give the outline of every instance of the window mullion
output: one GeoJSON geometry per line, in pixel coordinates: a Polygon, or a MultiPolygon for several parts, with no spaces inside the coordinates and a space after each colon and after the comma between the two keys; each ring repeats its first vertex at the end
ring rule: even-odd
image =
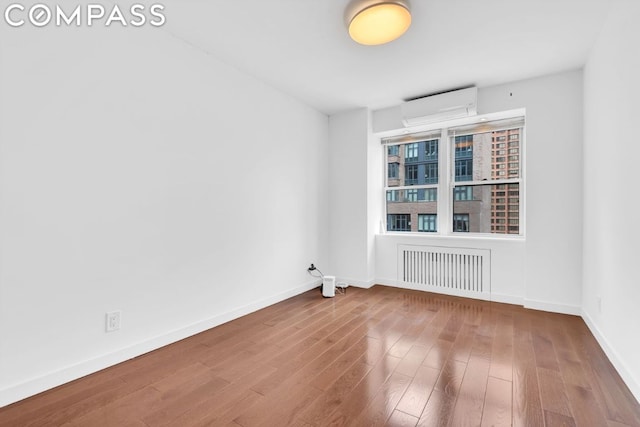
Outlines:
{"type": "Polygon", "coordinates": [[[438,229],[442,235],[449,235],[452,230],[451,224],[452,210],[451,192],[452,172],[450,158],[452,154],[449,141],[448,129],[444,128],[442,131],[442,137],[440,145],[440,152],[442,153],[439,157],[439,168],[441,172],[439,178],[438,203],[438,229]]]}

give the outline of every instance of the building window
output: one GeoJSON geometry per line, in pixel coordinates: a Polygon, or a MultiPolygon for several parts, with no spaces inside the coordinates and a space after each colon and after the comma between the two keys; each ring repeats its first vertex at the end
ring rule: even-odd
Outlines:
{"type": "Polygon", "coordinates": [[[457,160],[464,159],[471,159],[473,156],[473,135],[466,135],[462,136],[455,136],[455,157],[457,160]]]}
{"type": "Polygon", "coordinates": [[[469,200],[473,200],[473,187],[469,186],[456,186],[458,187],[454,187],[454,200],[457,201],[469,200]]]}
{"type": "Polygon", "coordinates": [[[437,232],[437,214],[418,214],[418,232],[437,232]]]}
{"type": "Polygon", "coordinates": [[[438,182],[438,163],[434,162],[430,162],[432,163],[426,163],[425,166],[425,183],[430,184],[437,184],[438,182]]]}
{"type": "Polygon", "coordinates": [[[419,190],[419,200],[426,201],[437,201],[437,188],[431,188],[427,189],[419,190]]]}
{"type": "Polygon", "coordinates": [[[388,190],[386,194],[387,194],[387,198],[386,196],[387,201],[393,202],[397,202],[398,200],[398,195],[399,191],[397,190],[388,190]]]}
{"type": "Polygon", "coordinates": [[[399,178],[399,163],[389,163],[388,166],[388,178],[395,179],[399,178]]]}
{"type": "Polygon", "coordinates": [[[387,214],[387,231],[410,231],[410,214],[387,214]]]}
{"type": "Polygon", "coordinates": [[[470,159],[466,160],[455,160],[455,182],[466,181],[471,181],[472,179],[473,161],[470,159]]]}
{"type": "Polygon", "coordinates": [[[391,145],[389,146],[388,147],[388,155],[391,156],[398,156],[399,154],[399,145],[391,145]]]}
{"type": "Polygon", "coordinates": [[[469,214],[454,214],[453,219],[453,231],[456,232],[469,232],[469,214]]]}
{"type": "Polygon", "coordinates": [[[438,141],[436,140],[425,141],[425,159],[428,160],[437,160],[438,158],[438,141]]]}
{"type": "Polygon", "coordinates": [[[405,148],[405,162],[414,162],[418,161],[418,152],[419,152],[417,143],[413,143],[411,144],[407,144],[405,148]]]}
{"type": "Polygon", "coordinates": [[[522,167],[524,160],[524,117],[513,117],[499,120],[471,123],[455,127],[430,130],[414,134],[404,134],[383,139],[383,143],[399,148],[384,151],[387,165],[397,163],[397,175],[387,173],[385,191],[397,190],[399,198],[387,192],[386,217],[391,222],[386,228],[395,231],[430,231],[445,235],[455,232],[490,234],[523,234],[520,224],[522,207],[524,203],[522,167]],[[403,226],[399,222],[398,215],[407,215],[407,224],[412,217],[414,223],[403,226]],[[450,145],[441,150],[442,140],[450,145]]]}
{"type": "Polygon", "coordinates": [[[407,165],[409,166],[405,166],[405,185],[413,185],[417,183],[418,179],[418,165],[407,165]]]}

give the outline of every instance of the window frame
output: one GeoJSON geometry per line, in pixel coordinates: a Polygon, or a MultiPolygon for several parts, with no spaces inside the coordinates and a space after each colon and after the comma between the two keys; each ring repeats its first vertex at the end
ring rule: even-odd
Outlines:
{"type": "MultiPolygon", "coordinates": [[[[417,139],[423,134],[438,135],[438,174],[438,184],[420,185],[420,188],[435,188],[437,192],[437,231],[428,233],[431,237],[483,238],[488,239],[524,240],[526,235],[526,224],[525,220],[526,204],[526,113],[524,109],[520,109],[427,125],[409,127],[400,132],[396,131],[381,132],[376,135],[385,147],[382,161],[384,166],[383,183],[384,194],[383,205],[383,219],[387,218],[386,190],[413,188],[413,185],[407,186],[402,183],[400,187],[388,187],[386,175],[388,145],[400,145],[433,139],[433,136],[426,136],[422,139],[417,139]],[[485,132],[491,132],[519,128],[518,136],[519,146],[516,154],[519,165],[519,176],[515,177],[506,174],[502,176],[492,176],[482,181],[455,181],[455,136],[461,136],[465,133],[452,133],[458,128],[468,127],[477,129],[471,133],[485,133],[477,128],[485,122],[494,123],[496,127],[485,132]],[[454,232],[454,187],[466,186],[500,185],[518,184],[519,198],[517,217],[513,217],[510,211],[509,218],[518,220],[519,233],[515,234],[488,232],[454,232]],[[504,120],[504,125],[499,124],[504,120]]],[[[415,235],[425,235],[426,233],[418,231],[389,231],[384,220],[380,232],[384,234],[415,235]]],[[[506,135],[506,143],[516,139],[506,135]]],[[[506,149],[502,154],[507,155],[506,149]]]]}

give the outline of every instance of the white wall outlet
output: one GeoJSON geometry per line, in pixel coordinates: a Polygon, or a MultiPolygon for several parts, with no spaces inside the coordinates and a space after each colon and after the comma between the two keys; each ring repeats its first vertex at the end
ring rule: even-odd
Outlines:
{"type": "Polygon", "coordinates": [[[116,311],[106,313],[106,332],[112,332],[120,329],[121,325],[121,311],[116,311]]]}

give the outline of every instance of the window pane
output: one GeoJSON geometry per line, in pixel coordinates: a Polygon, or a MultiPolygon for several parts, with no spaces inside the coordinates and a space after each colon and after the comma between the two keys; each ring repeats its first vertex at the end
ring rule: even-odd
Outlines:
{"type": "Polygon", "coordinates": [[[439,180],[439,171],[438,167],[439,155],[439,139],[430,139],[428,140],[397,145],[391,145],[387,147],[387,187],[391,187],[421,185],[438,184],[439,180]]]}
{"type": "Polygon", "coordinates": [[[437,215],[433,214],[418,214],[418,232],[437,232],[437,215]]]}
{"type": "Polygon", "coordinates": [[[411,231],[411,223],[409,214],[387,214],[387,231],[411,231]]]}
{"type": "Polygon", "coordinates": [[[456,186],[454,189],[454,200],[473,200],[473,187],[469,186],[456,186]]]}
{"type": "Polygon", "coordinates": [[[388,166],[388,178],[395,179],[399,178],[399,163],[389,163],[388,166]]]}
{"type": "MultiPolygon", "coordinates": [[[[453,220],[453,232],[499,233],[504,234],[519,234],[519,204],[507,204],[504,195],[504,185],[489,185],[465,186],[456,186],[453,190],[453,207],[454,211],[453,220]],[[504,217],[509,217],[509,226],[505,227],[505,219],[497,220],[504,217]],[[467,192],[463,198],[458,195],[467,192]]],[[[510,199],[515,198],[516,192],[519,196],[519,184],[509,184],[510,199]]]]}
{"type": "Polygon", "coordinates": [[[414,185],[418,183],[418,165],[408,165],[406,166],[405,167],[405,176],[404,185],[406,186],[410,185],[414,185]]]}
{"type": "Polygon", "coordinates": [[[435,217],[437,213],[437,198],[438,200],[437,188],[417,188],[415,189],[393,190],[387,190],[386,194],[387,218],[387,231],[424,231],[437,232],[437,219],[428,219],[430,215],[435,217]],[[435,221],[432,225],[428,225],[430,221],[435,221]]]}
{"type": "Polygon", "coordinates": [[[452,137],[455,155],[453,160],[454,164],[455,182],[491,180],[500,179],[511,179],[520,177],[520,168],[519,157],[521,128],[514,128],[504,130],[481,132],[465,135],[461,135],[452,137]],[[507,150],[504,141],[509,141],[507,150]]]}
{"type": "Polygon", "coordinates": [[[469,214],[454,214],[453,219],[453,231],[456,232],[469,232],[469,214]]]}
{"type": "Polygon", "coordinates": [[[419,161],[418,160],[418,148],[419,144],[417,143],[413,143],[409,144],[405,144],[405,161],[406,163],[419,161]]]}

